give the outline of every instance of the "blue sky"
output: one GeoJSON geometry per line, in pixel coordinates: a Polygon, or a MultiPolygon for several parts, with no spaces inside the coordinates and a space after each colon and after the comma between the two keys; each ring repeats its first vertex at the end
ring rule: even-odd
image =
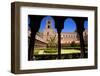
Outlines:
{"type": "MultiPolygon", "coordinates": [[[[64,30],[63,28],[62,32],[74,32],[76,29],[76,25],[73,19],[72,21],[72,18],[67,18],[64,22],[64,30]]],[[[46,21],[47,19],[51,19],[52,21],[52,29],[53,27],[56,32],[55,25],[55,23],[53,18],[51,16],[47,16],[43,18],[41,22],[39,31],[42,32],[44,31],[42,30],[44,30],[46,25],[46,21]]],[[[87,29],[88,29],[88,23],[87,19],[84,23],[84,28],[87,29]]],[[[28,17],[28,25],[30,23],[30,19],[28,17]]]]}
{"type": "Polygon", "coordinates": [[[62,32],[74,32],[76,29],[76,25],[74,21],[70,18],[67,18],[64,22],[64,30],[63,28],[62,32]]]}
{"type": "Polygon", "coordinates": [[[84,23],[84,28],[87,29],[88,29],[88,23],[87,19],[84,23]]]}

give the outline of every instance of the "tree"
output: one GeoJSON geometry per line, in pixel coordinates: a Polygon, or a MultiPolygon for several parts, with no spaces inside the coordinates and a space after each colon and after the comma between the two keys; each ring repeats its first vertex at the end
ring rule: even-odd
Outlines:
{"type": "Polygon", "coordinates": [[[48,41],[48,45],[46,45],[50,48],[52,48],[56,47],[56,36],[52,37],[51,37],[46,41],[48,41]]]}
{"type": "Polygon", "coordinates": [[[72,41],[71,45],[70,43],[71,47],[75,47],[76,46],[75,41],[72,41]]]}

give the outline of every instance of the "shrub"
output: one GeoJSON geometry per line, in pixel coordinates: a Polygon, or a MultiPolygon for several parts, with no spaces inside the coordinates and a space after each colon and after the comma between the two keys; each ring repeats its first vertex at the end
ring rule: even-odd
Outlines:
{"type": "Polygon", "coordinates": [[[53,48],[48,48],[43,51],[46,53],[57,53],[57,49],[53,48]]]}

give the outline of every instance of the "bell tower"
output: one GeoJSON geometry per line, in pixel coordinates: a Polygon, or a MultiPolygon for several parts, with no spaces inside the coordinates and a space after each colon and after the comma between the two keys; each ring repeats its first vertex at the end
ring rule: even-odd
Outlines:
{"type": "Polygon", "coordinates": [[[55,32],[52,26],[52,20],[51,19],[47,19],[46,22],[45,28],[43,34],[44,34],[44,38],[47,42],[50,38],[51,37],[55,36],[55,32]]]}
{"type": "Polygon", "coordinates": [[[52,29],[52,20],[48,19],[46,22],[46,29],[52,29]]]}

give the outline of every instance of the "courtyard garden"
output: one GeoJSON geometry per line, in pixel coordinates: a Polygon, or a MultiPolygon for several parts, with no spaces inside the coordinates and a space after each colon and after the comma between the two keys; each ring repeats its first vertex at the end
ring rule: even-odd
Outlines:
{"type": "MultiPolygon", "coordinates": [[[[58,46],[55,41],[55,38],[51,38],[49,41],[48,45],[46,46],[48,47],[43,48],[39,47],[34,49],[34,56],[35,60],[53,60],[57,59],[58,55],[58,47],[56,46],[58,46]]],[[[80,58],[80,54],[81,52],[80,48],[80,44],[76,44],[75,42],[70,43],[72,44],[67,44],[61,45],[61,59],[76,59],[80,58]]],[[[85,47],[85,58],[89,57],[86,55],[88,55],[87,52],[88,54],[87,49],[87,45],[85,45],[84,49],[85,47]]]]}
{"type": "MultiPolygon", "coordinates": [[[[34,54],[34,55],[37,61],[38,60],[53,60],[57,59],[58,51],[57,49],[51,48],[47,48],[45,49],[35,49],[34,54]]],[[[61,49],[61,59],[75,59],[80,58],[80,48],[78,47],[73,47],[75,48],[71,47],[69,48],[68,46],[67,49],[61,49]]],[[[86,53],[86,59],[87,57],[87,49],[85,53],[86,53]]]]}

